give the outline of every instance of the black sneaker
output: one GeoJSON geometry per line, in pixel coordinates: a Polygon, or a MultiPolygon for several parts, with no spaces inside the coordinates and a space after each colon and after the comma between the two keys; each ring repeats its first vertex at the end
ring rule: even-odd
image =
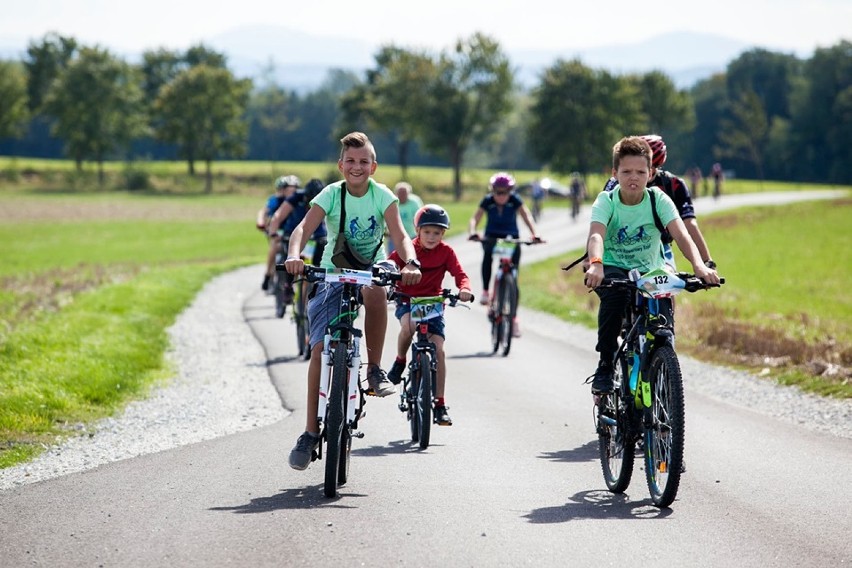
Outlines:
{"type": "Polygon", "coordinates": [[[271,276],[267,274],[266,276],[265,274],[261,287],[263,291],[268,291],[271,278],[271,276]]]}
{"type": "Polygon", "coordinates": [[[299,437],[295,446],[291,451],[289,457],[289,464],[291,468],[298,470],[305,470],[315,458],[317,448],[320,441],[319,435],[310,433],[306,431],[299,437]]]}
{"type": "Polygon", "coordinates": [[[389,381],[385,373],[378,365],[373,365],[367,373],[368,388],[367,393],[368,394],[380,397],[385,397],[395,393],[396,392],[395,385],[389,381]]]}
{"type": "Polygon", "coordinates": [[[402,374],[405,369],[405,362],[395,360],[390,370],[387,375],[388,380],[395,385],[399,385],[402,380],[402,374]]]}
{"type": "Polygon", "coordinates": [[[614,378],[614,373],[611,363],[601,360],[593,376],[591,387],[592,394],[607,394],[613,392],[614,378]]]}
{"type": "Polygon", "coordinates": [[[452,421],[447,412],[448,407],[444,406],[436,406],[434,409],[434,422],[439,425],[444,426],[452,426],[452,421]]]}

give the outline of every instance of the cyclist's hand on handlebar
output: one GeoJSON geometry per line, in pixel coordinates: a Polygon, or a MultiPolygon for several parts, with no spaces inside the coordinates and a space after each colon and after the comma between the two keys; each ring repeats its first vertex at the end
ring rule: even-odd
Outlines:
{"type": "Polygon", "coordinates": [[[474,298],[473,294],[468,290],[460,290],[458,294],[459,298],[460,301],[465,302],[471,302],[475,299],[474,298]]]}
{"type": "Polygon", "coordinates": [[[256,223],[256,228],[260,231],[262,232],[266,232],[266,225],[264,224],[260,224],[256,223]]]}
{"type": "Polygon", "coordinates": [[[593,290],[600,285],[604,277],[603,265],[599,263],[592,263],[585,272],[584,283],[590,290],[593,290]]]}
{"type": "Polygon", "coordinates": [[[709,268],[702,263],[693,265],[695,276],[701,279],[705,284],[716,285],[720,285],[720,278],[715,269],[709,268]]]}
{"type": "Polygon", "coordinates": [[[295,275],[302,274],[304,271],[304,262],[302,258],[298,257],[288,257],[284,263],[288,273],[295,275]]]}
{"type": "Polygon", "coordinates": [[[469,235],[468,240],[473,241],[477,241],[477,242],[482,240],[480,235],[477,233],[473,233],[469,235]]]}
{"type": "Polygon", "coordinates": [[[410,285],[417,284],[421,280],[422,276],[420,270],[411,265],[407,265],[402,268],[400,272],[401,276],[401,281],[402,285],[410,285]]]}
{"type": "Polygon", "coordinates": [[[534,235],[532,238],[532,243],[534,244],[545,243],[544,239],[541,237],[537,235],[534,235]]]}

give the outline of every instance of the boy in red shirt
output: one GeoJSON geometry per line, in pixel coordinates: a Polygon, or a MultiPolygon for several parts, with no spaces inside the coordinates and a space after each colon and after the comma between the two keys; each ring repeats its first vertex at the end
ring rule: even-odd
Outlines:
{"type": "MultiPolygon", "coordinates": [[[[443,242],[444,233],[449,227],[449,217],[446,211],[438,205],[430,204],[420,207],[415,216],[415,224],[417,235],[413,240],[414,247],[422,276],[419,283],[407,286],[400,285],[399,290],[408,296],[436,296],[441,294],[445,273],[449,272],[455,279],[461,301],[468,302],[474,300],[470,288],[470,281],[460,264],[453,248],[443,242]]],[[[440,425],[452,425],[444,399],[446,372],[444,349],[444,316],[429,320],[428,329],[431,341],[435,344],[437,357],[437,374],[435,410],[435,422],[440,425]]],[[[407,298],[397,299],[396,317],[400,322],[400,332],[398,338],[398,351],[396,359],[388,374],[388,379],[395,384],[400,384],[406,363],[406,358],[415,331],[410,319],[410,304],[407,298]]],[[[404,264],[396,251],[389,256],[399,267],[404,264]]]]}

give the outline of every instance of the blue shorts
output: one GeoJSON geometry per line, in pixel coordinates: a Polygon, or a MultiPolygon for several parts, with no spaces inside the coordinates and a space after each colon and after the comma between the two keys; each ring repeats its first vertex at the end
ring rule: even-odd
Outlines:
{"type": "MultiPolygon", "coordinates": [[[[445,322],[443,313],[438,317],[427,320],[428,324],[428,332],[439,336],[445,339],[445,322]]],[[[395,312],[395,316],[399,321],[406,314],[410,312],[411,308],[410,304],[398,302],[395,312]]]]}
{"type": "Polygon", "coordinates": [[[308,314],[310,329],[310,345],[312,349],[317,343],[322,343],[330,321],[339,314],[340,302],[344,284],[320,282],[315,284],[313,296],[308,302],[308,314]]]}

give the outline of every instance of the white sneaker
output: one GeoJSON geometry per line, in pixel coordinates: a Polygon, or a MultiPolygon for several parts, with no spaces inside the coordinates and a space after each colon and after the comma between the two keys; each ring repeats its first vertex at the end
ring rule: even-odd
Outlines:
{"type": "Polygon", "coordinates": [[[490,297],[488,289],[484,290],[480,298],[479,303],[482,305],[486,306],[490,304],[490,297]]]}

